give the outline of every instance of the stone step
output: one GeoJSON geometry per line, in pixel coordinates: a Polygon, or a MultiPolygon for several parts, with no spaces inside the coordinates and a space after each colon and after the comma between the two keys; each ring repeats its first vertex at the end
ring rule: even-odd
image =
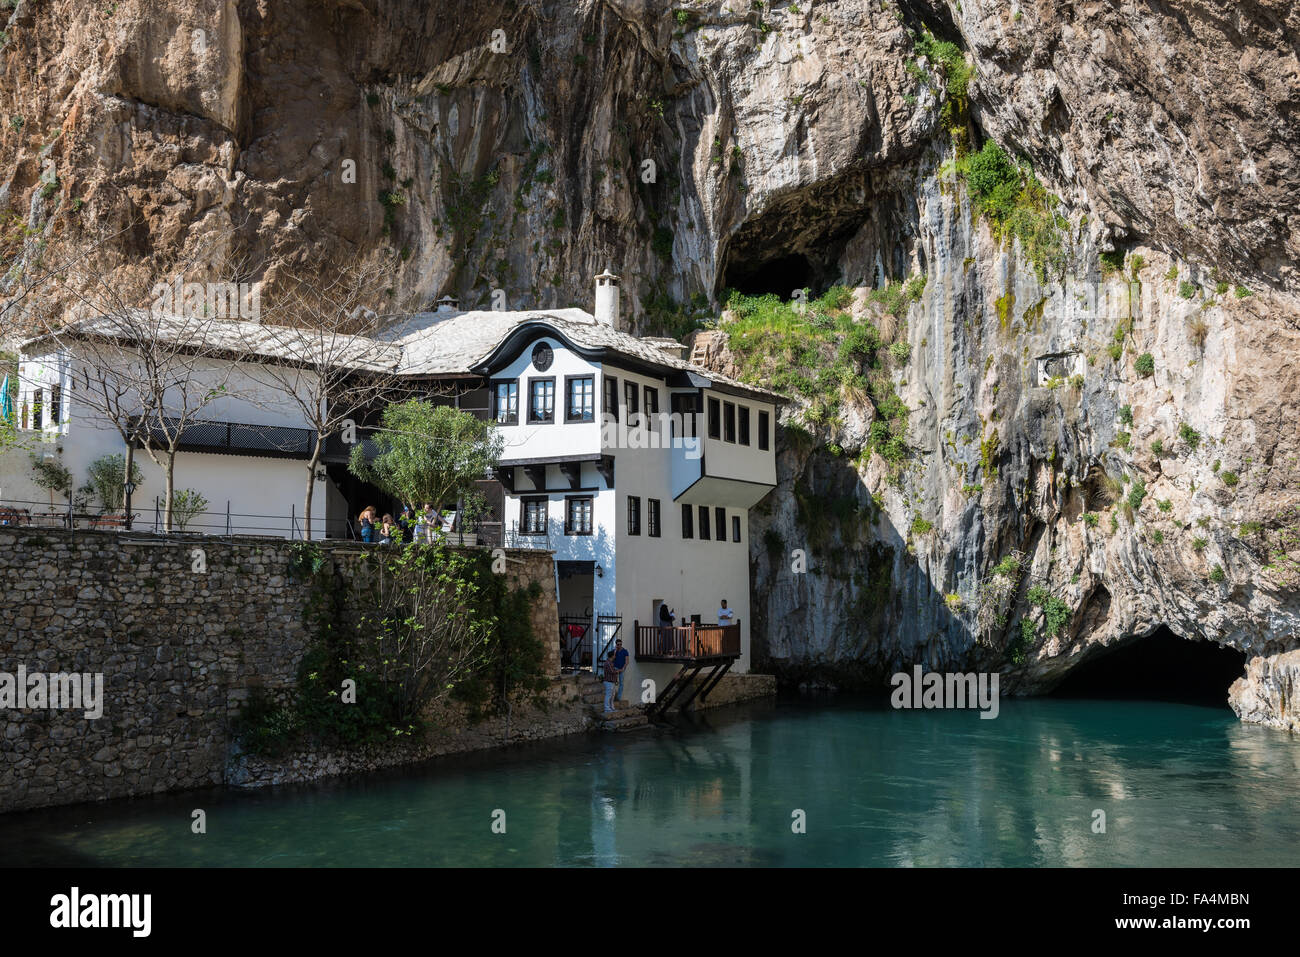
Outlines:
{"type": "Polygon", "coordinates": [[[602,716],[599,726],[603,731],[624,732],[649,727],[649,721],[644,711],[639,709],[630,709],[626,711],[621,711],[611,717],[602,716]]]}

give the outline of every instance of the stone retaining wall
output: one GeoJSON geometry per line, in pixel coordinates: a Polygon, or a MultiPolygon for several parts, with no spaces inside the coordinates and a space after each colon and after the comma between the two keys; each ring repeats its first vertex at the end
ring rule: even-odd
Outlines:
{"type": "MultiPolygon", "coordinates": [[[[298,665],[311,639],[302,617],[311,585],[290,575],[291,544],[282,539],[223,540],[5,527],[0,528],[0,674],[72,672],[104,675],[104,708],[100,718],[88,721],[83,711],[0,708],[0,812],[222,784],[231,748],[230,719],[254,686],[282,694],[295,685],[298,665]]],[[[547,671],[559,671],[558,626],[550,552],[509,550],[505,573],[522,586],[536,580],[543,591],[533,610],[534,633],[548,638],[547,671]]],[[[563,718],[529,712],[512,726],[512,737],[548,736],[575,728],[580,715],[563,718]]],[[[466,749],[497,734],[492,723],[475,728],[450,713],[444,733],[466,732],[465,747],[434,739],[426,745],[430,754],[466,749]]],[[[367,545],[320,542],[342,574],[367,545]]],[[[242,773],[252,781],[266,774],[244,764],[242,773]]]]}

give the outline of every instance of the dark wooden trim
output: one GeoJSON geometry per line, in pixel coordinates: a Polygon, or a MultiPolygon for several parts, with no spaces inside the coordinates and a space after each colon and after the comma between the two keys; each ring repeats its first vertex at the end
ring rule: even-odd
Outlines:
{"type": "Polygon", "coordinates": [[[527,410],[524,417],[526,425],[555,424],[558,417],[557,404],[562,398],[556,393],[556,376],[534,376],[527,379],[528,386],[527,397],[527,410]],[[545,420],[533,419],[532,412],[533,383],[550,382],[553,388],[552,393],[553,398],[550,418],[545,420]]]}
{"type": "Polygon", "coordinates": [[[566,495],[564,499],[564,534],[568,536],[589,537],[593,535],[596,526],[594,504],[595,495],[566,495]],[[573,531],[570,524],[570,503],[579,500],[585,500],[591,503],[590,513],[591,517],[591,529],[587,531],[573,531]]]}
{"type": "Polygon", "coordinates": [[[512,379],[493,379],[489,380],[490,421],[498,425],[519,425],[521,399],[523,398],[520,392],[520,378],[512,379]],[[508,385],[513,383],[516,387],[516,399],[514,416],[505,420],[500,420],[497,415],[497,385],[508,385]]]}
{"type": "Polygon", "coordinates": [[[602,416],[611,416],[614,422],[619,422],[620,416],[619,381],[617,377],[609,375],[602,369],[601,376],[602,381],[601,404],[602,416]],[[608,400],[607,392],[612,392],[612,408],[608,400]]]}
{"type": "Polygon", "coordinates": [[[534,486],[534,491],[543,492],[547,491],[546,476],[546,465],[526,465],[524,468],[525,473],[534,486]]]}
{"type": "Polygon", "coordinates": [[[596,422],[596,409],[597,401],[596,390],[596,377],[594,372],[564,375],[564,402],[565,416],[564,420],[566,424],[596,422]],[[591,397],[592,409],[590,417],[578,416],[571,416],[569,404],[570,396],[570,384],[573,380],[590,379],[592,386],[592,393],[591,397]]]}
{"type": "Polygon", "coordinates": [[[581,483],[581,464],[575,462],[567,461],[559,464],[559,468],[561,473],[568,482],[570,490],[577,489],[581,483]]]}
{"type": "Polygon", "coordinates": [[[598,461],[596,466],[597,470],[604,480],[607,486],[612,489],[615,484],[615,460],[613,456],[603,455],[598,461]]]}
{"type": "Polygon", "coordinates": [[[499,463],[502,467],[515,466],[543,465],[558,464],[565,462],[597,462],[604,457],[602,453],[597,452],[575,455],[564,455],[503,460],[499,463]]]}
{"type": "Polygon", "coordinates": [[[549,531],[549,497],[545,495],[525,495],[520,498],[520,518],[518,535],[539,536],[546,535],[549,531]],[[527,506],[531,502],[541,502],[544,507],[544,514],[543,531],[539,532],[528,531],[526,522],[527,506]]]}

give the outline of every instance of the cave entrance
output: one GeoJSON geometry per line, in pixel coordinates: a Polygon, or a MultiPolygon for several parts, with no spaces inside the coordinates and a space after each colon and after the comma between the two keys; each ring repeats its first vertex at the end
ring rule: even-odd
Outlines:
{"type": "Polygon", "coordinates": [[[724,278],[724,288],[734,289],[746,295],[756,296],[772,293],[784,300],[789,300],[794,290],[810,288],[814,297],[822,292],[817,271],[806,255],[792,254],[759,262],[750,261],[728,262],[724,278]]]}
{"type": "Polygon", "coordinates": [[[1150,635],[1132,640],[1117,648],[1098,652],[1074,669],[1050,694],[1055,697],[1172,701],[1226,707],[1229,686],[1245,672],[1245,653],[1206,641],[1194,641],[1180,638],[1163,625],[1150,635]]]}

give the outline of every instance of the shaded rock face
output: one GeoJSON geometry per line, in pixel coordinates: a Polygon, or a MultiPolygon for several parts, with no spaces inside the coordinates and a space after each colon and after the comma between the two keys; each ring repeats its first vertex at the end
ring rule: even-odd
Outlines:
{"type": "MultiPolygon", "coordinates": [[[[713,302],[725,287],[781,292],[838,281],[865,287],[923,272],[929,281],[902,329],[913,355],[893,377],[909,408],[910,461],[902,472],[824,451],[862,447],[872,410],[849,402],[841,424],[780,448],[781,485],[752,527],[756,639],[774,671],[843,683],[874,682],[902,665],[1007,667],[1006,688],[1046,689],[1092,648],[1167,627],[1270,659],[1298,644],[1295,534],[1300,273],[1299,10],[1288,0],[1077,3],[1060,0],[848,0],[756,8],[746,2],[450,0],[127,0],[111,5],[19,0],[0,54],[0,203],[52,244],[96,226],[118,229],[111,269],[155,271],[169,254],[226,231],[272,283],[279,269],[321,256],[392,261],[388,309],[424,308],[446,291],[484,307],[499,288],[508,307],[589,304],[590,277],[610,263],[625,279],[624,319],[644,330],[644,302],[713,302]],[[933,64],[917,59],[908,30],[926,27],[963,48],[975,69],[968,102],[975,145],[986,135],[1029,160],[1071,220],[1066,270],[1047,281],[974,218],[961,186],[941,170],[952,149],[938,119],[943,85],[933,64]],[[980,585],[1011,550],[1025,565],[991,629],[979,628],[980,585]],[[1069,622],[1047,638],[1046,612],[1026,599],[1036,585],[1070,607],[1069,622]],[[1097,255],[1116,249],[1144,256],[1142,270],[1102,276],[1097,255]],[[1014,668],[1005,647],[1026,614],[1040,626],[1014,668]],[[1134,491],[1105,477],[1143,482],[1133,519],[1109,503],[1134,491]],[[1118,362],[1106,352],[1121,321],[1130,325],[1118,362]],[[1250,299],[1215,291],[1221,281],[1251,288],[1250,299]],[[795,574],[790,550],[803,547],[809,570],[795,574]],[[1155,371],[1143,376],[1133,360],[1149,351],[1155,371]],[[1178,435],[1184,423],[1204,438],[1194,445],[1178,435]]],[[[727,364],[725,343],[711,342],[705,361],[727,364]]]]}

